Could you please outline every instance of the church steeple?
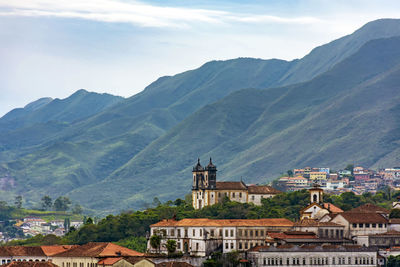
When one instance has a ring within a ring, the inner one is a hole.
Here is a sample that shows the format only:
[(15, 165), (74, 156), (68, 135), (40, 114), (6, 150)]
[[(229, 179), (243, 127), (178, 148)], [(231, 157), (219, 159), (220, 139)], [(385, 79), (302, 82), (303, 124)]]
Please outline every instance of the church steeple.
[(310, 195), (310, 203), (322, 204), (323, 202), (323, 190), (324, 189), (320, 188), (319, 184), (317, 184), (315, 183), (312, 188), (309, 189)]
[(206, 182), (208, 185), (207, 187), (210, 189), (216, 189), (216, 174), (217, 170), (216, 166), (212, 163), (212, 159), (210, 156), (210, 160), (208, 165), (206, 166), (205, 171), (205, 176)]

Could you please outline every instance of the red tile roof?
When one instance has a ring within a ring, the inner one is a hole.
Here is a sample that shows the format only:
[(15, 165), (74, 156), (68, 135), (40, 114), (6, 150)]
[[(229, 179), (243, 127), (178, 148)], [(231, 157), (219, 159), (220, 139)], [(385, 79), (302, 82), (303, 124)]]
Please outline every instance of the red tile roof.
[(276, 233), (278, 232), (272, 232), (268, 233), (268, 237), (275, 239), (316, 239), (317, 237), (315, 233), (311, 232), (303, 232), (297, 231), (295, 232), (282, 232)]
[(242, 182), (225, 182), (221, 181), (223, 182), (216, 182), (216, 189), (219, 190), (247, 190), (247, 186)]
[(118, 258), (106, 258), (101, 260), (96, 264), (101, 265), (114, 265), (114, 264), (124, 258), (120, 257), (116, 257)]
[(328, 210), (332, 213), (339, 213), (344, 212), (343, 210), (331, 203), (324, 203), (323, 207)]
[(105, 257), (128, 256), (142, 256), (145, 254), (111, 243), (91, 242), (84, 245), (79, 246), (58, 254), (54, 255), (54, 257)]
[(336, 223), (330, 222), (322, 222), (311, 219), (306, 218), (302, 220), (295, 223), (294, 222), (294, 226), (301, 227), (310, 227), (317, 226), (315, 227), (325, 226), (340, 227), (344, 227), (341, 225)]
[(370, 203), (368, 203), (363, 205), (362, 205), (358, 207), (352, 209), (346, 212), (366, 213), (382, 213), (389, 214), (390, 212), (390, 211), (386, 209)]
[(183, 219), (178, 221), (174, 220), (163, 220), (155, 224), (151, 225), (151, 227), (160, 227), (177, 226), (175, 227), (184, 226), (197, 226), (212, 227), (233, 226), (231, 227), (240, 226), (286, 226), (290, 227), (293, 226), (293, 222), (289, 220), (284, 218), (270, 219), (211, 219), (201, 218), (199, 219)]
[(248, 186), (248, 190), (249, 194), (277, 194), (282, 193), (282, 192), (270, 186), (264, 186), (250, 185), (252, 186)]
[(59, 253), (66, 251), (70, 249), (79, 246), (77, 245), (55, 245), (51, 246), (41, 246), (42, 251), (43, 249), (44, 254), (48, 256), (52, 256)]
[(0, 256), (38, 256), (47, 257), (41, 247), (37, 246), (2, 246), (4, 247), (0, 247)]
[(380, 214), (376, 213), (364, 213), (348, 212), (344, 212), (340, 214), (337, 216), (342, 216), (350, 223), (387, 223), (388, 221), (387, 219)]

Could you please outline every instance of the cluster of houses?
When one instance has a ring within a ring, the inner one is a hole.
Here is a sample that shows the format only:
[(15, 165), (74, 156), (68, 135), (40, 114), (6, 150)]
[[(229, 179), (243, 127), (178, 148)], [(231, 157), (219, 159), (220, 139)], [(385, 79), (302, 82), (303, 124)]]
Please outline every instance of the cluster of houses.
[(193, 265), (185, 263), (178, 263), (175, 261), (166, 259), (160, 260), (149, 258), (144, 254), (112, 243), (93, 242), (82, 245), (64, 245), (42, 246), (6, 246), (0, 247), (0, 262), (2, 266), (13, 267), (103, 267), (162, 267), (166, 266), (171, 267), (189, 267)]
[(316, 168), (306, 167), (303, 169), (295, 169), (291, 171), (292, 176), (286, 176), (279, 178), (278, 183), (279, 187), (286, 191), (294, 191), (309, 188), (315, 183), (320, 184), (323, 188), (331, 193), (353, 192), (357, 194), (361, 194), (367, 192), (375, 193), (381, 188), (388, 186), (400, 190), (400, 167), (380, 169), (377, 171), (360, 167), (356, 167), (351, 170), (340, 170), (336, 172), (332, 172), (329, 168)]
[[(386, 256), (391, 255), (400, 255), (400, 219), (389, 219), (390, 211), (372, 204), (366, 204), (348, 211), (344, 211), (330, 203), (322, 203), (323, 189), (316, 185), (310, 189), (310, 204), (300, 211), (300, 220), (294, 222), (290, 220), (281, 218), (269, 219), (210, 219), (200, 218), (176, 220), (172, 219), (163, 220), (151, 226), (151, 235), (159, 235), (162, 240), (160, 248), (161, 252), (167, 253), (165, 243), (169, 240), (176, 240), (177, 250), (186, 255), (206, 258), (214, 252), (228, 253), (234, 251), (240, 252), (244, 262), (252, 266), (290, 266), (294, 265), (309, 266), (344, 265), (349, 266), (384, 266)], [(149, 252), (158, 252), (148, 244)]]
[[(336, 265), (349, 266), (384, 266), (388, 256), (400, 255), (400, 219), (389, 218), (390, 210), (371, 204), (367, 204), (345, 211), (331, 203), (323, 203), (323, 196), (329, 179), (342, 180), (345, 173), (331, 175), (329, 169), (320, 169), (316, 172), (310, 168), (302, 170), (294, 170), (295, 175), (308, 173), (308, 178), (315, 183), (311, 187), (305, 184), (303, 188), (309, 188), (310, 200), (309, 205), (300, 210), (299, 221), (293, 221), (281, 218), (261, 219), (215, 219), (197, 218), (177, 220), (173, 219), (163, 220), (150, 226), (151, 230), (150, 235), (157, 235), (162, 239), (160, 248), (152, 248), (148, 242), (148, 251), (153, 253), (160, 252), (167, 253), (165, 244), (169, 240), (174, 240), (177, 245), (177, 250), (188, 256), (208, 258), (215, 252), (229, 253), (235, 251), (240, 252), (241, 263), (250, 266), (332, 266)], [(211, 161), (204, 169), (199, 161), (193, 169), (193, 185), (192, 189), (193, 207), (197, 209), (217, 203), (223, 196), (235, 201), (259, 204), (252, 192), (259, 192), (259, 199), (273, 197), (279, 192), (262, 185), (255, 190), (242, 182), (216, 182), (216, 168)], [(375, 175), (367, 170), (355, 167), (352, 174), (357, 182), (366, 181)], [(399, 174), (396, 168), (380, 173), (385, 179), (397, 179)], [(392, 207), (400, 209), (400, 202), (394, 202)]]
[[(66, 233), (65, 226), (65, 220), (53, 220), (49, 222), (41, 218), (37, 217), (30, 216), (24, 218), (20, 220), (18, 219), (14, 225), (17, 229), (21, 229), (25, 237), (34, 236), (39, 234), (44, 235), (52, 234), (58, 236), (62, 236)], [(68, 222), (68, 226), (77, 229), (84, 223), (81, 221), (72, 221)], [(6, 242), (14, 239), (7, 236), (7, 235), (0, 232), (0, 242)]]

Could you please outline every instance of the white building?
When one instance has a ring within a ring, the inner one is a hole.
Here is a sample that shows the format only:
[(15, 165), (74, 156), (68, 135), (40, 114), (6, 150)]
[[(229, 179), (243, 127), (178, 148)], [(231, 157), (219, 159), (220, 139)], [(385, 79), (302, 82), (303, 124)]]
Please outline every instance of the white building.
[(175, 240), (177, 244), (177, 250), (192, 256), (206, 256), (215, 251), (221, 250), (224, 253), (235, 250), (244, 251), (256, 246), (265, 244), (265, 239), (267, 235), (268, 231), (286, 231), (292, 229), (293, 222), (287, 219), (223, 219), (219, 220), (209, 219), (183, 219), (179, 221), (175, 220), (164, 220), (150, 226), (151, 230), (151, 235), (160, 235), (162, 238), (162, 244), (158, 250), (151, 247), (149, 240), (148, 248), (152, 253), (159, 252), (167, 253), (164, 244), (169, 240)]

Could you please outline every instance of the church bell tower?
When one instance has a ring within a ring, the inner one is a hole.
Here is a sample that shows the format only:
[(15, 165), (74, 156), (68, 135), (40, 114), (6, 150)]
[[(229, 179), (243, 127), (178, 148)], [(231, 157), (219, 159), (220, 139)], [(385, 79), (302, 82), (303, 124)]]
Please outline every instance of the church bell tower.
[(309, 189), (310, 195), (310, 203), (322, 204), (323, 202), (323, 190), (318, 184), (314, 184), (312, 188)]

